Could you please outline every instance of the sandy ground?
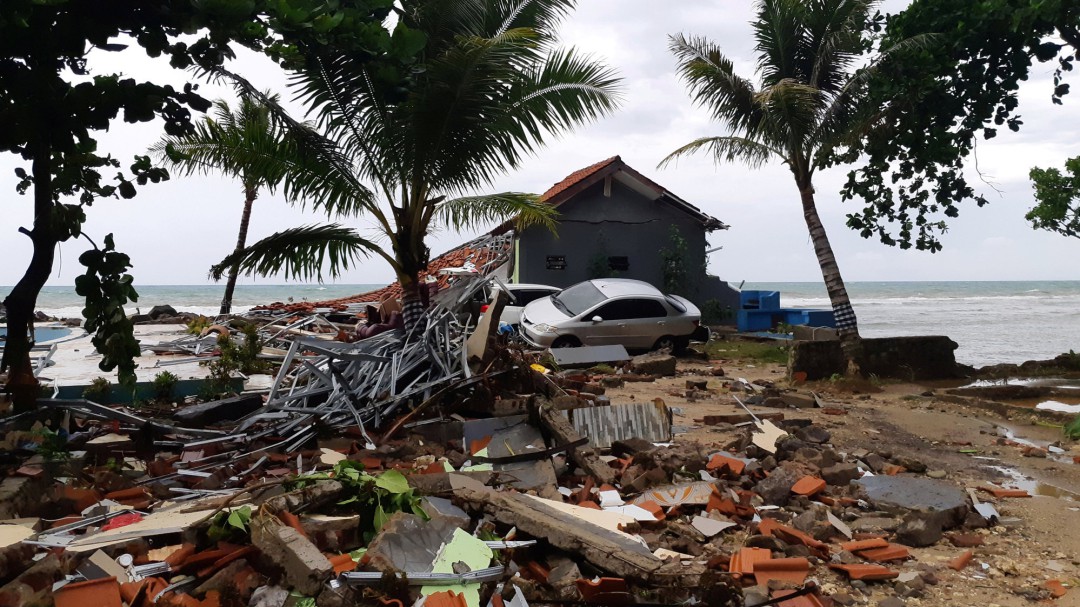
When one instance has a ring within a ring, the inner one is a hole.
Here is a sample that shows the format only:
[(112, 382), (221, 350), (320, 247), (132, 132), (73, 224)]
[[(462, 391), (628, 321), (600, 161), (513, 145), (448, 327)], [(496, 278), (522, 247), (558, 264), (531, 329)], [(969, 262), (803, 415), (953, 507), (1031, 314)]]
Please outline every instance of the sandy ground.
[[(1032, 425), (1030, 420), (1006, 420), (988, 411), (949, 403), (921, 394), (939, 386), (899, 383), (865, 387), (874, 394), (854, 393), (828, 382), (799, 386), (800, 391), (814, 390), (830, 405), (847, 409), (847, 415), (825, 415), (818, 409), (783, 409), (787, 419), (810, 419), (829, 430), (836, 450), (888, 451), (922, 461), (932, 470), (944, 470), (947, 479), (965, 488), (991, 482), (1024, 488), (1041, 496), (995, 500), (980, 492), (980, 499), (992, 502), (1008, 524), (986, 531), (986, 545), (976, 548), (974, 562), (961, 573), (945, 568), (945, 563), (964, 551), (944, 541), (932, 547), (911, 550), (916, 558), (898, 567), (903, 572), (932, 566), (941, 583), (928, 587), (924, 598), (906, 598), (905, 605), (1026, 606), (1049, 578), (1075, 586), (1054, 605), (1080, 605), (1080, 544), (1080, 465), (1073, 463), (1073, 455), (1080, 455), (1080, 446), (1061, 445), (1067, 452), (1052, 459), (1025, 458), (1018, 447), (997, 444), (1006, 427), (1017, 436), (1043, 445), (1062, 439), (1061, 430)], [(659, 398), (678, 410), (673, 423), (684, 431), (676, 436), (678, 442), (699, 442), (704, 450), (716, 450), (731, 438), (731, 433), (700, 424), (703, 416), (741, 411), (723, 384), (732, 378), (765, 379), (788, 388), (783, 369), (776, 365), (746, 365), (720, 360), (727, 377), (714, 377), (709, 373), (714, 363), (680, 359), (679, 374), (653, 383), (630, 383), (607, 392), (613, 402)], [(690, 401), (684, 397), (687, 379), (707, 380), (712, 397)], [(864, 605), (875, 605), (889, 594), (888, 582), (870, 584), (869, 595), (852, 592)], [(827, 571), (819, 579), (826, 589), (851, 592), (846, 583)], [(1008, 475), (992, 467), (1008, 469)], [(978, 450), (973, 455), (960, 450)], [(777, 409), (753, 408), (763, 412)]]

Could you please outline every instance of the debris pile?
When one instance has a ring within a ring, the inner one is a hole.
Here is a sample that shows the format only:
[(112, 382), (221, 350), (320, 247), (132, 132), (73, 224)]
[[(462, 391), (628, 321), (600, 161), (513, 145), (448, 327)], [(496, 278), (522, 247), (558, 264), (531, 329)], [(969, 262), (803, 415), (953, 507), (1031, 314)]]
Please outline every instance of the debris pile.
[[(720, 446), (676, 442), (671, 409), (662, 399), (612, 403), (605, 388), (675, 374), (674, 357), (657, 354), (576, 370), (555, 371), (546, 355), (517, 348), (497, 331), (498, 298), (480, 318), (468, 310), (491, 278), (465, 275), (436, 294), (421, 326), (412, 332), (392, 330), (352, 343), (303, 334), (325, 320), (275, 320), (269, 330), (283, 362), (267, 394), (247, 394), (183, 407), (162, 418), (83, 400), (42, 399), (40, 411), (3, 421), (3, 465), (9, 473), (0, 484), (0, 605), (163, 606), (426, 605), (430, 607), (526, 607), (531, 604), (766, 606), (791, 607), (858, 604), (903, 605), (956, 572), (990, 576), (983, 540), (1006, 521), (994, 505), (1022, 495), (993, 485), (967, 493), (917, 460), (881, 449), (844, 452), (834, 446), (828, 428), (757, 408), (703, 420), (726, 437)], [(816, 395), (777, 391), (775, 386), (733, 379), (720, 389), (689, 379), (683, 397), (772, 407), (832, 409)], [(1069, 590), (1059, 579), (1023, 591), (1032, 601), (1060, 597)], [(949, 561), (920, 562), (919, 548), (947, 545)], [(203, 344), (196, 338), (171, 344), (181, 356), (204, 354)]]

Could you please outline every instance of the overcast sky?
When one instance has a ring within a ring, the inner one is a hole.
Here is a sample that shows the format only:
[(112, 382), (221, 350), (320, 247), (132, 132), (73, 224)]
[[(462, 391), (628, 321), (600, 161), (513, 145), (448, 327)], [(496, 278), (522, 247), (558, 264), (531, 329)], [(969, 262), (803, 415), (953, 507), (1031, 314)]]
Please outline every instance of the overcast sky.
[[(613, 65), (625, 79), (625, 99), (620, 112), (552, 142), (520, 170), (500, 178), (489, 191), (515, 190), (539, 193), (575, 170), (615, 155), (676, 194), (733, 226), (710, 237), (711, 245), (724, 247), (710, 256), (710, 271), (729, 281), (817, 281), (821, 279), (790, 173), (778, 163), (753, 172), (739, 165), (716, 167), (705, 157), (681, 161), (678, 166), (659, 171), (656, 164), (676, 147), (700, 136), (726, 134), (722, 125), (711, 123), (704, 110), (694, 107), (675, 74), (675, 61), (667, 49), (667, 35), (680, 32), (706, 36), (721, 45), (745, 76), (752, 74), (751, 3), (740, 0), (679, 0), (584, 0), (563, 27), (564, 41)], [(1080, 152), (1080, 95), (1069, 95), (1063, 108), (1049, 102), (1053, 64), (1039, 64), (1021, 92), (1022, 131), (978, 144), (978, 165), (1000, 194), (985, 186), (992, 204), (981, 209), (966, 205), (944, 239), (945, 252), (933, 254), (895, 249), (861, 237), (844, 226), (844, 214), (855, 209), (852, 202), (842, 204), (837, 192), (847, 173), (842, 167), (820, 173), (816, 179), (819, 207), (846, 281), (981, 280), (1077, 280), (1079, 241), (1031, 229), (1023, 217), (1033, 202), (1027, 173), (1032, 166), (1057, 166)], [(242, 205), (241, 186), (226, 178), (196, 176), (143, 187), (134, 200), (101, 200), (89, 210), (85, 231), (97, 239), (113, 231), (118, 248), (132, 256), (137, 284), (206, 284), (206, 270), (233, 248)], [(30, 258), (29, 240), (15, 231), (32, 223), (31, 198), (14, 193), (16, 158), (0, 158), (0, 285), (15, 284)], [(288, 206), (283, 200), (265, 195), (255, 203), (249, 243), (279, 230), (324, 219)], [(158, 125), (117, 125), (100, 142), (126, 165), (160, 136)], [(264, 88), (276, 89), (288, 97), (284, 77), (270, 61), (245, 53), (234, 67)], [(161, 74), (170, 68), (134, 52), (91, 65), (97, 72), (123, 71), (136, 77)], [(83, 241), (63, 244), (49, 285), (69, 285), (82, 269), (76, 258), (88, 245)], [(345, 284), (389, 282), (394, 275), (381, 260), (371, 260), (336, 281)], [(431, 238), (432, 253), (440, 253), (473, 236), (442, 231)], [(204, 85), (203, 90), (211, 98), (230, 94), (227, 90)], [(280, 276), (243, 282), (280, 285)], [(189, 77), (181, 71), (170, 78), (179, 85)], [(886, 4), (892, 11), (904, 6), (903, 0)]]

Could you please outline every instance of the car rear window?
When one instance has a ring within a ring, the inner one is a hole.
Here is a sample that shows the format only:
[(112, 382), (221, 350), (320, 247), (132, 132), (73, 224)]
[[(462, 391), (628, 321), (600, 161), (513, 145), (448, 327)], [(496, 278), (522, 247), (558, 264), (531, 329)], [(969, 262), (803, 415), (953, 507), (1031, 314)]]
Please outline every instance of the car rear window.
[(590, 282), (583, 282), (564, 290), (553, 298), (553, 302), (570, 316), (576, 316), (590, 309), (605, 300), (606, 296)]
[(674, 308), (681, 313), (686, 313), (687, 309), (684, 304), (674, 297), (670, 295), (665, 295), (665, 300)]
[(545, 290), (522, 290), (513, 292), (516, 299), (516, 305), (520, 306), (524, 306), (534, 301), (548, 296), (558, 292), (557, 291)]

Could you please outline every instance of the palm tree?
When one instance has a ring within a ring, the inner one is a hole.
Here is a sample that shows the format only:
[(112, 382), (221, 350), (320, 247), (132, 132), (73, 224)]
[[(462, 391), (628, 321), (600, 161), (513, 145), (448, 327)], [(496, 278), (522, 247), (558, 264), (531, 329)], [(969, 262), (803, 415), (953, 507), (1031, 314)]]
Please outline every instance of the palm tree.
[[(277, 130), (266, 105), (249, 95), (242, 95), (235, 112), (224, 99), (214, 102), (214, 115), (195, 125), (194, 132), (186, 136), (166, 137), (152, 147), (151, 151), (159, 161), (178, 173), (190, 176), (197, 173), (221, 172), (240, 179), (244, 195), (244, 204), (234, 254), (245, 248), (253, 203), (258, 196), (260, 188), (273, 188), (282, 175), (262, 172), (266, 168), (232, 153), (234, 149), (261, 150), (278, 149), (277, 155), (282, 156), (281, 150), (288, 150), (288, 144), (284, 134)], [(228, 276), (219, 314), (228, 314), (231, 310), (234, 292), (239, 273), (239, 266), (234, 264), (228, 268)], [(277, 104), (277, 96), (266, 93), (265, 98)]]
[(699, 138), (671, 153), (660, 165), (700, 151), (712, 155), (716, 162), (740, 161), (755, 169), (774, 159), (782, 161), (791, 171), (799, 191), (803, 213), (832, 306), (849, 374), (858, 374), (863, 351), (857, 321), (816, 204), (813, 177), (816, 170), (827, 165), (831, 151), (846, 144), (858, 131), (866, 117), (859, 105), (859, 93), (866, 72), (851, 69), (864, 53), (864, 36), (874, 2), (867, 0), (761, 0), (757, 6), (757, 18), (753, 23), (759, 87), (734, 72), (733, 62), (722, 53), (720, 47), (702, 38), (671, 37), (669, 46), (678, 59), (680, 75), (689, 87), (695, 102), (709, 109), (713, 117), (728, 126), (730, 135)]
[[(309, 58), (306, 68), (296, 73), (291, 85), (316, 118), (314, 124), (299, 124), (271, 102), (273, 118), (299, 143), (290, 150), (300, 155), (286, 158), (234, 149), (236, 158), (256, 163), (265, 174), (282, 174), (284, 196), (340, 218), (359, 216), (370, 221), (374, 239), (339, 224), (299, 227), (269, 237), (226, 258), (211, 273), (217, 276), (236, 265), (245, 273), (281, 273), (293, 278), (335, 276), (360, 258), (375, 254), (391, 265), (402, 287), (406, 328), (416, 327), (421, 314), (418, 276), (430, 259), (425, 237), (438, 227), (467, 228), (515, 216), (521, 224), (554, 225), (554, 210), (533, 195), (520, 193), (477, 194), (498, 175), (518, 167), (527, 155), (542, 147), (545, 136), (559, 134), (616, 108), (619, 80), (610, 69), (572, 50), (555, 48), (557, 23), (574, 7), (574, 0), (402, 0), (397, 10), (400, 24), (423, 35), (423, 46), (405, 91), (382, 91), (368, 64), (340, 54)], [(233, 77), (245, 91), (255, 92), (247, 83)]]

